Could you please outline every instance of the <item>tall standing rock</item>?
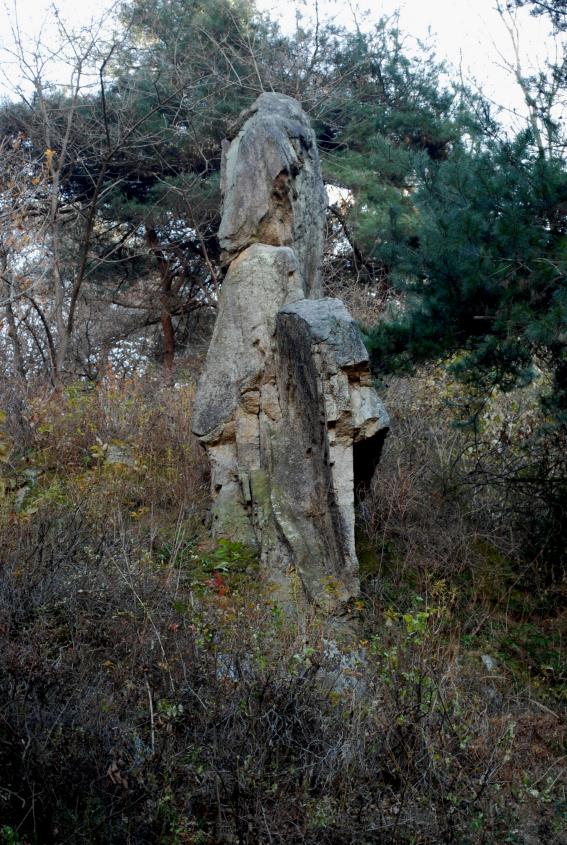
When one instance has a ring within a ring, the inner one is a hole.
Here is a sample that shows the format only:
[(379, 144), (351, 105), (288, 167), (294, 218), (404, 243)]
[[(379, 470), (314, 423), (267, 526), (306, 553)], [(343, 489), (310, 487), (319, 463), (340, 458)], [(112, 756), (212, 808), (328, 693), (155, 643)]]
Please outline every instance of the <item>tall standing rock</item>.
[(297, 258), (306, 297), (321, 296), (321, 263), (325, 214), (327, 199), (322, 179), (316, 140), (308, 118), (296, 100), (281, 94), (263, 93), (249, 110), (243, 114), (232, 142), (224, 141), (221, 175), (221, 188), (223, 195), (223, 212), (219, 233), (220, 244), (228, 262), (253, 243), (292, 247)]
[(264, 93), (244, 116), (232, 142), (224, 142), (222, 171), (223, 213), (219, 237), (229, 267), (221, 292), (216, 325), (195, 400), (193, 429), (207, 450), (211, 468), (214, 533), (257, 546), (267, 576), (283, 601), (305, 598), (336, 613), (358, 592), (358, 567), (354, 544), (354, 494), (356, 485), (374, 470), (389, 420), (371, 384), (368, 357), (355, 325), (341, 301), (321, 297), (320, 271), (326, 199), (314, 133), (298, 102), (284, 95)]

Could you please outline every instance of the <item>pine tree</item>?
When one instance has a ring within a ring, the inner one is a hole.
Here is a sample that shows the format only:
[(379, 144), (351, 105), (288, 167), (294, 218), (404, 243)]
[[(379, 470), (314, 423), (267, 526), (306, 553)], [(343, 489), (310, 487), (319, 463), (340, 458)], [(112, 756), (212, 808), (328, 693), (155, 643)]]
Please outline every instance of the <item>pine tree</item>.
[(538, 366), (547, 368), (554, 378), (552, 392), (545, 396), (545, 406), (567, 425), (567, 285), (567, 174), (562, 160), (542, 158), (530, 142), (529, 133), (524, 133), (513, 142), (496, 143), (476, 154), (462, 147), (447, 160), (422, 171), (423, 182), (415, 198), (418, 219), (415, 246), (407, 242), (399, 243), (398, 272), (407, 278), (408, 308), (398, 321), (383, 323), (367, 333), (376, 370), (402, 369), (424, 360), (460, 354), (453, 368), (464, 380), (474, 380), (488, 391), (495, 386), (508, 389), (531, 380)]

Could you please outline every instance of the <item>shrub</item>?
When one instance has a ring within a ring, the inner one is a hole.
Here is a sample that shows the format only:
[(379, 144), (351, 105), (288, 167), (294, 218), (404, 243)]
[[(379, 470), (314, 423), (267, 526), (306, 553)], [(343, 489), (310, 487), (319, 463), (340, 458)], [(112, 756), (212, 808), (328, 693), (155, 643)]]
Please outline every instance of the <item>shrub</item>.
[[(533, 843), (561, 845), (564, 800), (562, 708), (518, 665), (527, 653), (537, 675), (549, 661), (549, 645), (532, 619), (518, 655), (518, 630), (508, 606), (516, 596), (507, 588), (505, 627), (498, 616), (500, 595), (489, 605), (479, 560), (501, 573), (514, 550), (491, 522), (474, 519), (459, 491), (465, 472), (458, 463), (442, 473), (444, 445), (427, 436), (427, 426), (409, 428), (414, 470), (402, 472), (409, 453), (392, 437), (373, 498), (365, 503), (366, 545), (377, 565), (348, 627), (315, 617), (293, 618), (276, 605), (258, 579), (255, 552), (236, 543), (212, 540), (203, 528), (206, 480), (200, 453), (190, 435), (190, 389), (153, 392), (152, 384), (134, 382), (29, 397), (23, 408), (27, 436), (5, 424), (4, 493), (0, 505), (0, 843), (79, 845), (262, 843), (344, 845), (386, 842), (398, 845)], [(440, 499), (430, 527), (420, 496), (430, 490)], [(369, 505), (384, 507), (380, 489), (391, 495), (389, 522)], [(442, 423), (438, 438), (458, 436)], [(465, 593), (469, 571), (478, 590)]]
[[(444, 592), (418, 599), (403, 613), (375, 602), (364, 614), (365, 639), (342, 643), (331, 639), (323, 620), (287, 618), (258, 587), (251, 560), (239, 549), (179, 542), (179, 553), (166, 559), (123, 534), (94, 529), (81, 511), (54, 505), (17, 527), (17, 541), (4, 546), (0, 590), (0, 753), (2, 818), (24, 841), (86, 843), (372, 843), (492, 843), (521, 841), (512, 832), (531, 826), (542, 843), (560, 843), (555, 803), (561, 799), (561, 722), (547, 707), (541, 708), (517, 689), (507, 690), (509, 671), (483, 672), (478, 655), (465, 656), (451, 636), (453, 605)], [(532, 758), (535, 735), (539, 754)]]

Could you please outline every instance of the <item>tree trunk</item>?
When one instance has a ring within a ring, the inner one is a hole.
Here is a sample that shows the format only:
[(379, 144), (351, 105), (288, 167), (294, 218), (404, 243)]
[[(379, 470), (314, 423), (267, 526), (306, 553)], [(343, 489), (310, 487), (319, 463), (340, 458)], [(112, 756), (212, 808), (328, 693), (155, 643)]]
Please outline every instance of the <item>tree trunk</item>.
[(2, 269), (4, 278), (5, 298), (5, 310), (8, 327), (8, 336), (11, 341), (14, 359), (14, 367), (17, 374), (23, 381), (26, 377), (15, 315), (13, 307), (14, 291), (13, 281), (8, 280), (7, 272), (8, 273), (6, 256), (2, 255)]
[(170, 291), (164, 290), (162, 286), (161, 302), (162, 306), (160, 315), (163, 337), (163, 355), (164, 377), (166, 386), (171, 386), (173, 383), (173, 373), (175, 350), (175, 341), (174, 330), (170, 306)]
[(173, 375), (175, 351), (175, 336), (171, 310), (172, 278), (169, 264), (160, 246), (155, 228), (146, 226), (146, 238), (150, 251), (156, 258), (160, 275), (160, 321), (162, 329), (164, 379), (166, 386), (171, 386), (173, 382)]

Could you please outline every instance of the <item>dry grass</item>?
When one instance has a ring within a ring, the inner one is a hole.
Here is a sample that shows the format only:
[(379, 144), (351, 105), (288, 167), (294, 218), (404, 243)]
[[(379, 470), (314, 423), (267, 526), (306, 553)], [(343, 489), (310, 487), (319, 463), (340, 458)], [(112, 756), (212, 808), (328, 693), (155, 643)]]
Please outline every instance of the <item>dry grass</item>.
[[(145, 381), (105, 384), (98, 390), (29, 395), (21, 407), (23, 426), (6, 425), (9, 444), (0, 521), (0, 843), (219, 845), (297, 844), (486, 845), (561, 845), (565, 840), (565, 734), (561, 707), (524, 678), (486, 639), (488, 631), (501, 635), (500, 608), (490, 604), (479, 568), (483, 543), (497, 550), (489, 565), (500, 568), (516, 549), (458, 492), (464, 470), (446, 457), (457, 454), (452, 430), (439, 423), (432, 438), (425, 406), (409, 420), (407, 393), (391, 409), (400, 426), (390, 442), (372, 498), (365, 503), (366, 549), (374, 553), (358, 615), (358, 635), (342, 644), (331, 641), (324, 619), (287, 619), (259, 583), (253, 553), (237, 545), (212, 542), (200, 524), (208, 503), (202, 456), (190, 433), (191, 387), (167, 391)], [(468, 611), (483, 593), (490, 614), (473, 613), (478, 635), (467, 632)], [(111, 445), (120, 451), (123, 462), (108, 462)], [(488, 669), (481, 658), (486, 651), (495, 658)]]

